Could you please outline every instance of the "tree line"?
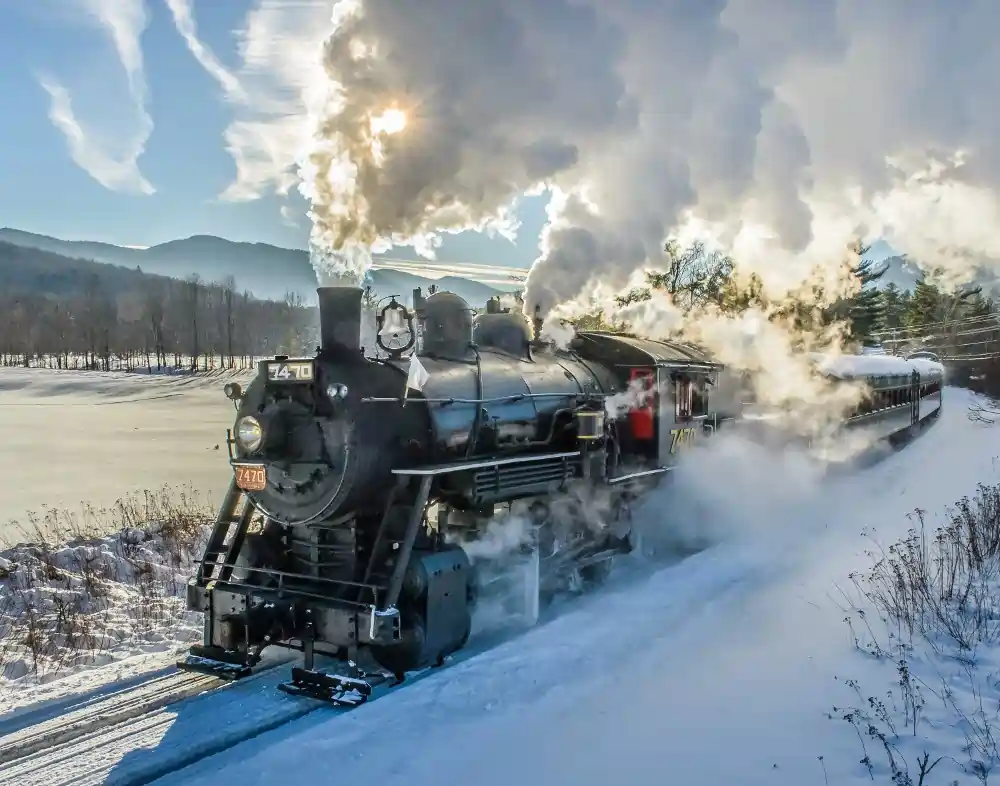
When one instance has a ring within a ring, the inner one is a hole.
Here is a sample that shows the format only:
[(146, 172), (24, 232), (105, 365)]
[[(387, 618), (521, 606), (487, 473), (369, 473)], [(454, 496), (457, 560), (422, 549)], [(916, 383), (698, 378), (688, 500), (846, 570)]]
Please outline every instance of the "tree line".
[(277, 354), (297, 354), (311, 350), (316, 337), (316, 308), (305, 306), (298, 295), (289, 294), (281, 301), (263, 300), (237, 290), (232, 278), (219, 282), (205, 282), (195, 275), (183, 280), (140, 274), (140, 283), (125, 291), (115, 291), (96, 273), (85, 281), (81, 292), (57, 297), (36, 290), (0, 294), (0, 365), (157, 372), (178, 369), (202, 371), (251, 367), (255, 357)]
[[(202, 371), (251, 367), (256, 356), (310, 354), (318, 342), (318, 314), (292, 292), (280, 301), (259, 299), (246, 291), (238, 291), (232, 278), (210, 283), (195, 276), (182, 280), (78, 261), (77, 267), (64, 269), (68, 259), (46, 254), (60, 263), (35, 267), (17, 259), (0, 267), (0, 275), (14, 290), (0, 295), (0, 361), (1, 365), (158, 372), (175, 369)], [(828, 302), (820, 284), (808, 282), (795, 297), (769, 304), (758, 276), (741, 277), (734, 259), (696, 243), (684, 249), (672, 241), (665, 246), (666, 266), (646, 274), (646, 284), (617, 298), (619, 308), (651, 298), (654, 291), (665, 292), (684, 312), (712, 306), (726, 313), (738, 313), (756, 305), (806, 331), (838, 322), (846, 324), (848, 343), (882, 343), (888, 351), (902, 354), (915, 349), (930, 349), (946, 356), (976, 357), (1000, 354), (1000, 332), (992, 330), (996, 305), (978, 286), (946, 291), (935, 284), (933, 274), (917, 281), (911, 293), (891, 283), (878, 287), (886, 268), (863, 258), (867, 249), (858, 243), (847, 251), (844, 273), (854, 281), (853, 295)], [(574, 321), (577, 329), (629, 330), (614, 314), (599, 309)], [(370, 287), (365, 298), (366, 311), (373, 320), (376, 299)], [(106, 267), (119, 274), (117, 278), (92, 272)]]
[[(645, 273), (646, 284), (615, 298), (618, 309), (651, 299), (654, 292), (666, 293), (674, 305), (686, 313), (709, 307), (733, 316), (755, 306), (762, 309), (773, 319), (782, 319), (802, 332), (815, 332), (838, 322), (845, 326), (845, 339), (850, 348), (859, 349), (865, 345), (881, 344), (890, 353), (902, 354), (922, 348), (950, 356), (1000, 352), (1000, 333), (993, 331), (991, 317), (997, 313), (997, 305), (978, 285), (947, 289), (938, 285), (937, 271), (930, 271), (916, 281), (912, 292), (892, 283), (878, 286), (889, 267), (864, 258), (869, 248), (857, 242), (846, 250), (843, 274), (849, 279), (852, 295), (833, 299), (825, 298), (822, 283), (807, 281), (800, 290), (778, 302), (769, 302), (759, 275), (738, 276), (738, 264), (726, 254), (708, 250), (702, 242), (683, 248), (673, 241), (665, 245), (665, 269)], [(599, 308), (572, 321), (577, 329), (628, 332), (630, 325), (617, 317), (617, 309)], [(975, 344), (966, 341), (970, 324), (979, 330)]]

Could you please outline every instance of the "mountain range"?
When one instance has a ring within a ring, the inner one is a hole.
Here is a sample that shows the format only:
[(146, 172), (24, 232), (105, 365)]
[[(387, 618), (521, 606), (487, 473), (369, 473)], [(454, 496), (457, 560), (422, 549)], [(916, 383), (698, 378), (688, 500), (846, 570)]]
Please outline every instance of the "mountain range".
[(891, 283), (896, 285), (900, 290), (913, 291), (917, 281), (921, 279), (923, 274), (919, 267), (904, 256), (896, 255), (883, 259), (877, 267), (886, 267), (886, 272), (873, 284), (881, 290)]
[[(184, 278), (197, 273), (204, 281), (220, 281), (232, 275), (238, 290), (248, 290), (259, 298), (282, 299), (288, 291), (300, 295), (306, 303), (315, 303), (317, 280), (307, 251), (283, 248), (261, 243), (236, 242), (215, 236), (201, 235), (171, 241), (142, 249), (89, 241), (70, 241), (10, 228), (0, 228), (0, 242), (23, 248), (35, 249), (71, 259), (84, 259), (173, 278)], [(392, 269), (374, 269), (370, 274), (372, 286), (380, 298), (395, 294), (409, 305), (414, 288), (426, 290), (432, 284), (460, 295), (474, 307), (481, 307), (488, 299), (502, 293), (501, 289), (469, 279), (451, 276), (434, 279)]]
[[(33, 249), (71, 260), (85, 260), (128, 269), (114, 274), (119, 278), (128, 271), (140, 270), (149, 274), (181, 279), (196, 273), (205, 281), (220, 281), (232, 275), (238, 290), (248, 290), (258, 297), (281, 300), (287, 292), (297, 293), (308, 305), (315, 302), (316, 276), (306, 251), (279, 247), (262, 243), (235, 242), (217, 236), (199, 235), (170, 241), (146, 248), (135, 248), (90, 241), (71, 241), (11, 228), (0, 228), (0, 242), (25, 249)], [(432, 284), (460, 295), (474, 307), (480, 307), (490, 298), (502, 293), (505, 289), (465, 278), (450, 275), (435, 280), (399, 270), (382, 268), (370, 271), (370, 282), (379, 298), (394, 295), (409, 305), (413, 289), (419, 287), (426, 291)], [(888, 270), (874, 285), (881, 289), (891, 282), (903, 290), (912, 290), (921, 276), (919, 268), (903, 256), (889, 256), (881, 262)], [(59, 261), (49, 258), (38, 264), (50, 271), (59, 267)], [(69, 265), (77, 276), (82, 275), (78, 265)]]

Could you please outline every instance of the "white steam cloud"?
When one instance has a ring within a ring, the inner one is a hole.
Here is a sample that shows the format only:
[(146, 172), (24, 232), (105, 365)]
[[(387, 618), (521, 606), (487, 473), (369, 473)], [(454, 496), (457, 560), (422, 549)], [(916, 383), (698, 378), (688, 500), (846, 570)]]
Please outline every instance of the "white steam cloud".
[(862, 3), (855, 0), (619, 0), (533, 0), (400, 3), (384, 0), (302, 3), (269, 1), (252, 11), (244, 35), (244, 72), (255, 77), (246, 104), (253, 109), (226, 132), (239, 172), (229, 197), (248, 198), (297, 184), (309, 200), (317, 267), (355, 279), (369, 267), (371, 251), (406, 243), (431, 256), (440, 233), (475, 228), (513, 232), (508, 207), (520, 193), (547, 186), (555, 193), (539, 259), (528, 278), (525, 308), (544, 312), (593, 290), (596, 282), (616, 290), (641, 269), (661, 265), (665, 238), (708, 238), (762, 278), (769, 294), (786, 292), (817, 276), (834, 287), (843, 280), (843, 249), (853, 237), (882, 237), (926, 267), (941, 266), (955, 282), (1000, 261), (1000, 156), (995, 145), (1000, 119), (992, 94), (1000, 56), (993, 42), (1000, 27), (1000, 7), (988, 0)]
[(135, 128), (122, 139), (107, 129), (96, 135), (78, 119), (70, 93), (60, 80), (49, 74), (38, 74), (39, 83), (50, 97), (49, 119), (65, 136), (73, 161), (95, 180), (109, 190), (144, 195), (152, 194), (156, 190), (140, 171), (138, 163), (153, 129), (153, 122), (146, 109), (147, 91), (140, 39), (148, 23), (145, 3), (141, 0), (76, 0), (76, 4), (84, 13), (88, 21), (97, 25), (110, 37), (127, 77), (128, 91), (138, 117)]

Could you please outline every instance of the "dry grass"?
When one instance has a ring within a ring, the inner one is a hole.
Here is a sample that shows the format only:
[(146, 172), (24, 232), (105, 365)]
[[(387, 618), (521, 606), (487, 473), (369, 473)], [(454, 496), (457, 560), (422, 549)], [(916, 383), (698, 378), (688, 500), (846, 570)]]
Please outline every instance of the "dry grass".
[(861, 762), (875, 781), (877, 766), (864, 741), (883, 752), (890, 782), (904, 786), (927, 786), (934, 766), (947, 760), (984, 785), (1000, 761), (1000, 706), (991, 695), (1000, 683), (995, 672), (1000, 641), (1000, 486), (978, 485), (975, 494), (962, 499), (948, 510), (943, 524), (930, 532), (925, 512), (917, 509), (912, 517), (915, 523), (902, 540), (873, 554), (877, 558), (869, 572), (850, 576), (856, 595), (846, 618), (855, 646), (866, 655), (894, 668), (896, 683), (885, 693), (865, 697), (855, 680), (843, 681), (859, 700), (851, 706), (835, 707), (831, 717), (850, 723), (860, 740), (864, 754)]
[(910, 530), (906, 538), (889, 548), (867, 576), (852, 575), (852, 581), (885, 617), (893, 623), (898, 636), (911, 640), (917, 635), (938, 647), (956, 647), (960, 653), (972, 654), (979, 645), (994, 645), (1000, 640), (1000, 487), (980, 484), (972, 497), (961, 499), (949, 513), (946, 523), (932, 532), (928, 531), (924, 511), (915, 511), (916, 527)]
[(133, 651), (166, 646), (196, 629), (186, 617), (183, 602), (184, 587), (216, 513), (210, 501), (188, 490), (163, 489), (129, 495), (107, 509), (85, 508), (82, 517), (52, 509), (31, 517), (19, 527), (26, 540), (0, 554), (0, 672), (8, 680), (48, 681), (75, 667), (106, 663)]

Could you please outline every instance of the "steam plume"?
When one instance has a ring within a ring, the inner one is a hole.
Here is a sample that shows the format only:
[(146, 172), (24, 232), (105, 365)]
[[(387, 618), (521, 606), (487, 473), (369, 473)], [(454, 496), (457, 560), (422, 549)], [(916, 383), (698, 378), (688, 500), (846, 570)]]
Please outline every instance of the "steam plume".
[(540, 257), (529, 278), (526, 304), (546, 311), (586, 290), (596, 280), (621, 282), (630, 272), (661, 259), (662, 239), (671, 234), (707, 235), (731, 251), (740, 263), (759, 274), (772, 295), (793, 289), (820, 267), (837, 277), (841, 250), (854, 233), (882, 237), (926, 266), (942, 266), (954, 282), (969, 277), (976, 266), (997, 266), (996, 192), (1000, 159), (989, 142), (1000, 122), (1000, 113), (980, 97), (1000, 59), (987, 42), (1000, 23), (1000, 9), (988, 3), (926, 2), (916, 7), (898, 0), (869, 4), (838, 0), (749, 2), (654, 3), (633, 0), (608, 5), (629, 41), (620, 67), (643, 122), (587, 174), (587, 204), (573, 188), (556, 203)]
[[(312, 45), (295, 48), (297, 83), (283, 79), (307, 111), (294, 121), (278, 110), (235, 128), (228, 135), (249, 192), (260, 193), (268, 182), (287, 189), (292, 161), (311, 208), (316, 265), (355, 278), (368, 267), (370, 253), (392, 243), (411, 244), (430, 257), (441, 233), (473, 228), (515, 231), (505, 208), (523, 191), (549, 186), (555, 194), (539, 258), (529, 276), (524, 308), (546, 312), (591, 290), (596, 282), (619, 288), (638, 270), (662, 262), (663, 239), (705, 237), (731, 253), (745, 269), (758, 273), (770, 294), (794, 291), (818, 272), (832, 290), (843, 283), (842, 251), (849, 239), (882, 237), (926, 267), (941, 266), (956, 283), (1000, 260), (997, 135), (1000, 119), (992, 93), (1000, 52), (994, 45), (1000, 8), (989, 0), (861, 3), (854, 0), (532, 0), (399, 3), (388, 0), (344, 0), (334, 6), (333, 29), (319, 53)], [(292, 57), (280, 58), (257, 36), (254, 62), (285, 75)], [(269, 28), (294, 6), (267, 0)]]

